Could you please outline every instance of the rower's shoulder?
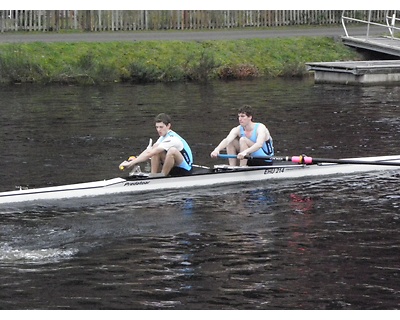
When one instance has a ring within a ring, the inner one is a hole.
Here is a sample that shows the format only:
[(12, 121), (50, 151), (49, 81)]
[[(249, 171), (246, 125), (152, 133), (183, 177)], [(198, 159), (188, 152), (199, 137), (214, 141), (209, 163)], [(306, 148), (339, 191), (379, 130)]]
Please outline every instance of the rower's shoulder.
[(234, 127), (233, 126), (232, 131), (240, 131), (240, 130), (242, 126), (240, 125), (238, 125)]
[(230, 130), (230, 134), (234, 133), (235, 134), (239, 134), (240, 132), (240, 128), (241, 126), (239, 125), (234, 127)]
[(259, 129), (260, 127), (263, 128), (263, 127), (266, 128), (266, 125), (265, 124), (261, 122), (257, 122), (256, 124), (258, 124)]
[(269, 131), (266, 125), (260, 122), (259, 121), (257, 130), (262, 130), (268, 132), (269, 132)]

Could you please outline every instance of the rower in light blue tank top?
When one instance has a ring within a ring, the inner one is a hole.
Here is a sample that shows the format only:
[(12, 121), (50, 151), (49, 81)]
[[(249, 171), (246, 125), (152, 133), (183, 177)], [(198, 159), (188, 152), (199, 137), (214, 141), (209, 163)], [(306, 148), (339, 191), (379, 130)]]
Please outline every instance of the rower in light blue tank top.
[[(271, 136), (268, 141), (265, 141), (260, 149), (250, 154), (250, 156), (259, 157), (259, 156), (270, 157), (274, 156), (273, 140)], [(251, 135), (249, 139), (253, 142), (255, 143), (257, 139), (257, 129), (259, 125), (259, 123), (255, 123), (255, 125)], [(241, 137), (246, 137), (245, 132), (243, 127), (241, 125), (240, 130)]]

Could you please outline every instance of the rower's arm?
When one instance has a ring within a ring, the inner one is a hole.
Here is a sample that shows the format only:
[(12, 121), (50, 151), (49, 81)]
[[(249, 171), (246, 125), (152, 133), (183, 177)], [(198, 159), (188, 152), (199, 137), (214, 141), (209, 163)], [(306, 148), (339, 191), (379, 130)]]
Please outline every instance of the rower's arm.
[(239, 127), (234, 127), (227, 136), (228, 137), (224, 138), (214, 150), (211, 154), (211, 157), (217, 157), (221, 150), (225, 149), (232, 141), (238, 137)]
[(131, 168), (135, 165), (146, 161), (156, 154), (160, 153), (161, 152), (165, 150), (157, 144), (154, 144), (153, 146), (143, 151), (140, 155), (133, 159), (124, 162), (120, 164), (120, 167), (122, 167), (126, 169), (130, 169)]

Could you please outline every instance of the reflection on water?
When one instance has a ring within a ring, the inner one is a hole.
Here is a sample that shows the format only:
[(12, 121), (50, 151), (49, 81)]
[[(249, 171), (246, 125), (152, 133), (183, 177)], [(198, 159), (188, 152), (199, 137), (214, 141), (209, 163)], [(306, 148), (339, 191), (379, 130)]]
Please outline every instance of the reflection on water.
[[(134, 195), (123, 195), (21, 206), (8, 205), (0, 207), (0, 266), (2, 275), (0, 309), (394, 309), (398, 307), (400, 284), (398, 277), (400, 202), (397, 171), (356, 176), (243, 184), (235, 186)], [(156, 138), (152, 120), (155, 114), (166, 111), (172, 115), (174, 128), (192, 144), (196, 163), (211, 166), (217, 162), (208, 156), (213, 148), (237, 122), (236, 108), (246, 102), (257, 109), (257, 121), (265, 122), (273, 134), (278, 155), (295, 155), (305, 153), (315, 157), (337, 157), (397, 154), (400, 124), (398, 117), (400, 90), (396, 87), (354, 87), (315, 85), (309, 81), (257, 80), (206, 84), (157, 84), (141, 86), (73, 87), (14, 86), (1, 88), (0, 139), (1, 156), (0, 191), (9, 190), (19, 185), (32, 187), (98, 180), (119, 176), (118, 164), (129, 155), (136, 154), (147, 145), (149, 137)]]

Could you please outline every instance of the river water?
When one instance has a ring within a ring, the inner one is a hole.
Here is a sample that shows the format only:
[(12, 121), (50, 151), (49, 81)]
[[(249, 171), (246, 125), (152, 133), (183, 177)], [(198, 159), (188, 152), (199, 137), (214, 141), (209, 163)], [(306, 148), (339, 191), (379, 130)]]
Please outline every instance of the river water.
[[(400, 301), (400, 200), (399, 171), (392, 171), (351, 176), (276, 182), (136, 195), (128, 195), (14, 206), (0, 206), (0, 309), (303, 309), (397, 309)], [(315, 85), (312, 80), (257, 80), (228, 82), (101, 86), (93, 87), (20, 85), (0, 88), (0, 105), (0, 191), (13, 190), (16, 186), (37, 187), (99, 180), (119, 176), (118, 164), (130, 155), (137, 154), (147, 146), (149, 138), (157, 138), (152, 119), (157, 113), (166, 112), (173, 117), (173, 128), (188, 140), (192, 147), (197, 164), (210, 166), (222, 162), (208, 157), (209, 153), (237, 122), (237, 108), (246, 103), (256, 108), (255, 120), (265, 123), (273, 135), (277, 155), (306, 155), (331, 158), (399, 154), (400, 122), (400, 87), (390, 86), (359, 87), (336, 85)]]

